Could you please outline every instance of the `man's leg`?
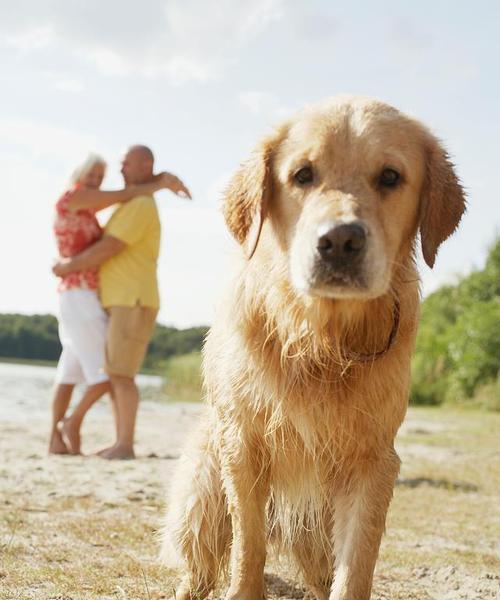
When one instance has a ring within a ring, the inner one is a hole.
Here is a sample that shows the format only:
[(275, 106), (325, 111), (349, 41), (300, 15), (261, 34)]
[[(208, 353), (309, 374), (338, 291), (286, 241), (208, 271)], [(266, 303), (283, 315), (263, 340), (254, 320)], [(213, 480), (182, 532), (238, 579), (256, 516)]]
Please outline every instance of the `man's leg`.
[(110, 446), (108, 446), (96, 452), (96, 456), (102, 456), (107, 454), (117, 443), (119, 436), (119, 421), (118, 408), (116, 400), (116, 395), (110, 380), (110, 387), (109, 392), (111, 409), (114, 423), (115, 427), (115, 442)]
[(112, 386), (110, 384), (110, 393), (109, 391), (111, 409), (113, 416), (115, 427), (115, 435), (117, 441), (119, 437), (119, 428), (118, 409), (115, 394)]
[(134, 378), (122, 376), (111, 375), (111, 384), (116, 405), (117, 411), (117, 441), (114, 446), (99, 453), (102, 458), (113, 459), (121, 459), (134, 458), (134, 438), (136, 418), (139, 402), (139, 392), (134, 380)]
[(88, 386), (84, 394), (72, 413), (68, 418), (63, 421), (62, 429), (63, 439), (67, 444), (68, 449), (71, 454), (80, 454), (80, 430), (83, 419), (88, 411), (103, 395), (109, 391), (110, 387), (109, 380)]
[(52, 403), (52, 423), (49, 446), (49, 453), (54, 454), (67, 454), (68, 450), (63, 440), (58, 427), (59, 422), (63, 419), (69, 405), (74, 387), (74, 384), (65, 384), (61, 383), (56, 386)]
[(129, 458), (134, 458), (134, 436), (136, 419), (139, 402), (139, 392), (134, 379), (139, 370), (146, 353), (148, 343), (154, 330), (157, 310), (137, 305), (132, 307), (118, 306), (107, 307), (109, 318), (106, 343), (106, 371), (110, 377), (112, 394), (116, 407), (117, 441), (115, 445), (98, 453), (101, 457), (110, 459)]

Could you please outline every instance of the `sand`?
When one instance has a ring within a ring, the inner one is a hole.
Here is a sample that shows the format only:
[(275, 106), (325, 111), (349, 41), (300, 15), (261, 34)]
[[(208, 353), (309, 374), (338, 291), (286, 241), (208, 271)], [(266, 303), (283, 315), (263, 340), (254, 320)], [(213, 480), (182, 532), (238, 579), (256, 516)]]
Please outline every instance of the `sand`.
[[(155, 536), (161, 521), (165, 490), (185, 438), (200, 413), (200, 405), (144, 402), (140, 409), (137, 433), (137, 460), (112, 462), (89, 456), (47, 456), (48, 414), (42, 411), (11, 410), (0, 426), (0, 599), (53, 599), (64, 600), (120, 598), (173, 598), (178, 575), (157, 563), (158, 542)], [(403, 429), (398, 447), (404, 464), (390, 514), (375, 578), (373, 599), (485, 599), (500, 598), (498, 535), (498, 491), (489, 463), (497, 462), (494, 478), (498, 476), (498, 449), (494, 442), (499, 420), (485, 435), (477, 431), (484, 416), (448, 418), (445, 413), (411, 410)], [(270, 598), (307, 598), (295, 572), (286, 564), (270, 563), (266, 569)], [(89, 454), (109, 443), (113, 437), (110, 412), (101, 408), (90, 413), (83, 430), (83, 450)], [(462, 444), (464, 427), (469, 438)]]

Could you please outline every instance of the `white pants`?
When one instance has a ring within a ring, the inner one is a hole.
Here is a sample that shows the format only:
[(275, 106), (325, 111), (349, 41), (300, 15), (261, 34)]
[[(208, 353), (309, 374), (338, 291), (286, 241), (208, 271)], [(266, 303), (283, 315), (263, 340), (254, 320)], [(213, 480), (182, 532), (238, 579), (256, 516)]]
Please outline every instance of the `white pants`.
[(56, 376), (56, 383), (65, 384), (73, 384), (84, 383), (91, 385), (106, 381), (110, 378), (104, 371), (107, 322), (108, 318), (99, 301), (96, 291), (76, 288), (64, 291), (59, 294), (59, 336), (63, 349), (58, 364)]

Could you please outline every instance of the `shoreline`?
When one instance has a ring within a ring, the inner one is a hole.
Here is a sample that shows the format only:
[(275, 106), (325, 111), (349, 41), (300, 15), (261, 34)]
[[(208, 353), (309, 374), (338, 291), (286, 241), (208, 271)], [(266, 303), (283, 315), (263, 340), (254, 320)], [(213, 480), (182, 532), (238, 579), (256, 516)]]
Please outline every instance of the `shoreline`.
[(26, 358), (8, 357), (0, 356), (0, 364), (14, 364), (32, 366), (39, 366), (56, 367), (58, 362), (54, 360), (32, 359)]
[[(12, 364), (16, 365), (37, 366), (43, 366), (56, 368), (59, 361), (55, 360), (33, 359), (28, 358), (8, 357), (0, 356), (0, 364)], [(164, 377), (163, 371), (159, 368), (147, 368), (140, 371), (139, 375), (148, 375)]]

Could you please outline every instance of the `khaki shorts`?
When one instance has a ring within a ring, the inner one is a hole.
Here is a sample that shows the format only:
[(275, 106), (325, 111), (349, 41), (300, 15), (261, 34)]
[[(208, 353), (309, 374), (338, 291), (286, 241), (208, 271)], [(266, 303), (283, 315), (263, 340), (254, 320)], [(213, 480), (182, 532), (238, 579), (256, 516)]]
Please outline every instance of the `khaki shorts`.
[(106, 372), (110, 375), (124, 376), (133, 378), (138, 373), (146, 353), (148, 345), (154, 331), (157, 313), (156, 309), (137, 305), (132, 307), (124, 306), (112, 306), (106, 308), (109, 318), (106, 343)]

